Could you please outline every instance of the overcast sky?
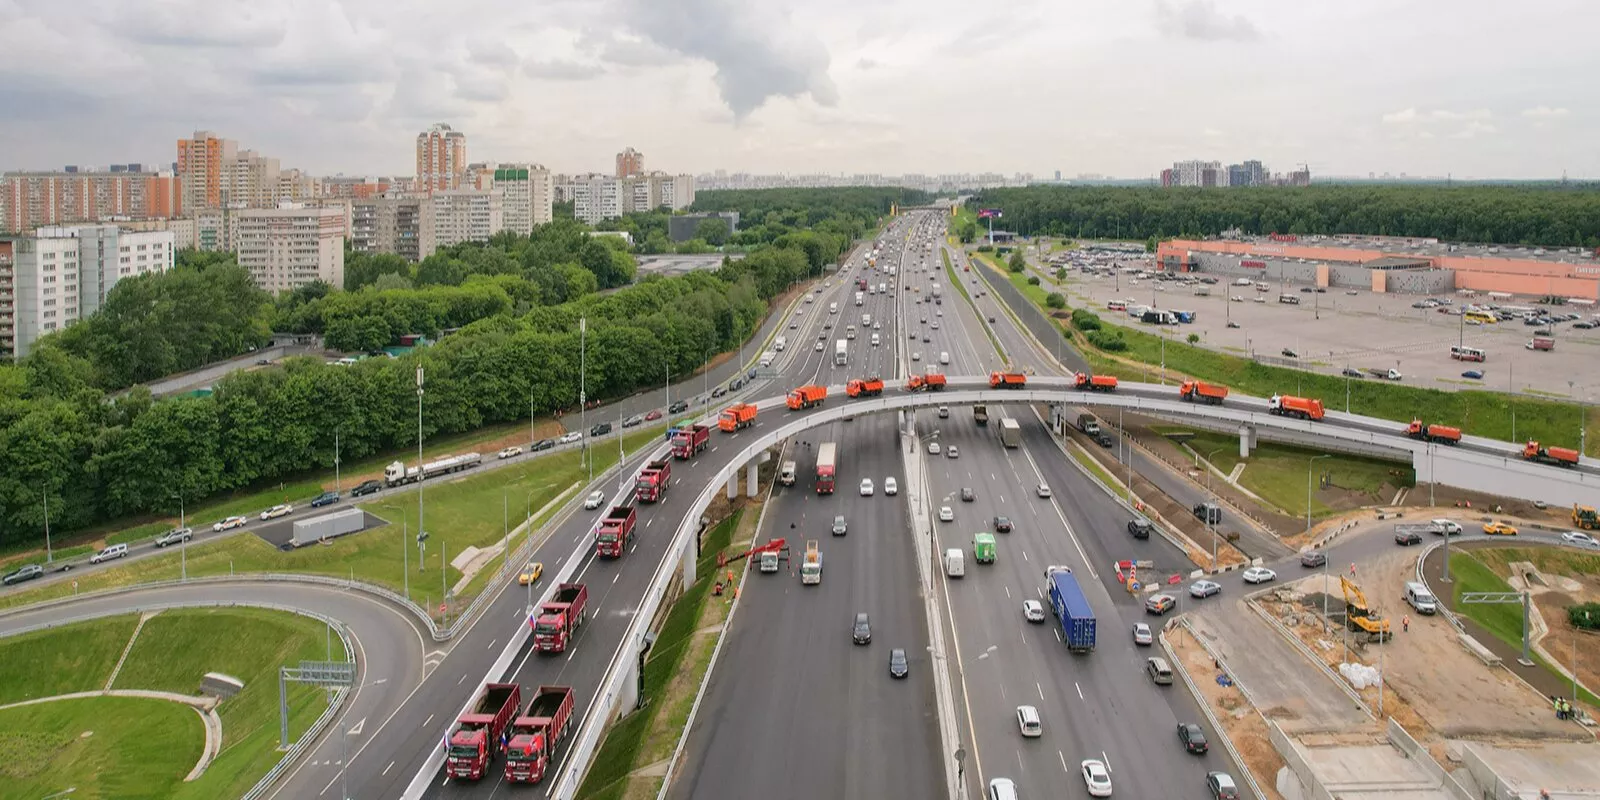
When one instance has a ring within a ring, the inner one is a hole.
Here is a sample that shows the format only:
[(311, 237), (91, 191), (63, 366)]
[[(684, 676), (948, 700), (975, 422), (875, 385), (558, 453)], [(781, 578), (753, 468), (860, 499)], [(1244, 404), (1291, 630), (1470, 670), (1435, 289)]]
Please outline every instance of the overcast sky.
[(671, 171), (834, 172), (1016, 172), (1150, 176), (1177, 159), (1262, 160), (1277, 171), (1307, 162), (1315, 174), (1397, 173), (1494, 177), (1600, 177), (1600, 49), (1594, 41), (1600, 10), (1595, 0), (920, 0), (63, 0), (0, 0), (0, 169), (173, 161), (176, 140), (204, 128), (318, 174), (411, 174), (415, 133), (440, 120), (467, 134), (470, 160), (538, 161), (560, 172), (607, 171), (624, 145), (644, 151), (648, 168)]

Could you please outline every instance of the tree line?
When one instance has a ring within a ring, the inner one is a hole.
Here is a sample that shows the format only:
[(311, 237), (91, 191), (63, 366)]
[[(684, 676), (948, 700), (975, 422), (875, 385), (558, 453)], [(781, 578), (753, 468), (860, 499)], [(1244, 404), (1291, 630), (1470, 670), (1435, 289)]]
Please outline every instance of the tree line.
[[(686, 377), (716, 354), (734, 349), (757, 329), (774, 296), (839, 259), (867, 219), (848, 213), (822, 217), (833, 224), (828, 232), (792, 227), (718, 269), (672, 277), (635, 277), (633, 259), (616, 237), (591, 237), (580, 223), (561, 219), (526, 236), (502, 234), (485, 244), (457, 245), (415, 266), (390, 256), (352, 257), (343, 290), (316, 284), (271, 299), (226, 257), (185, 255), (184, 264), (166, 274), (118, 282), (103, 314), (48, 338), (19, 364), (0, 366), (0, 547), (43, 538), (45, 496), (53, 533), (69, 532), (128, 515), (171, 512), (209, 496), (332, 466), (336, 431), (344, 461), (416, 445), (416, 369), (426, 369), (423, 436), (451, 434), (576, 407), (579, 392), (580, 318), (587, 318), (587, 389), (591, 398), (608, 399)], [(318, 333), (347, 350), (372, 351), (409, 332), (440, 338), (399, 358), (375, 357), (345, 367), (313, 357), (289, 358), (270, 368), (233, 373), (214, 383), (211, 395), (155, 400), (143, 386), (117, 391), (170, 370), (198, 366), (266, 339), (273, 330)]]
[[(1600, 248), (1600, 191), (1594, 186), (1538, 185), (1528, 186), (1485, 185), (1453, 186), (1331, 185), (1294, 188), (1280, 187), (1209, 189), (1193, 188), (1040, 186), (983, 190), (969, 203), (972, 207), (1001, 209), (1004, 228), (1025, 235), (1134, 239), (1213, 236), (1235, 227), (1249, 234), (1350, 234), (1428, 237), (1455, 242)], [(981, 234), (978, 225), (957, 221), (957, 232), (965, 238)]]

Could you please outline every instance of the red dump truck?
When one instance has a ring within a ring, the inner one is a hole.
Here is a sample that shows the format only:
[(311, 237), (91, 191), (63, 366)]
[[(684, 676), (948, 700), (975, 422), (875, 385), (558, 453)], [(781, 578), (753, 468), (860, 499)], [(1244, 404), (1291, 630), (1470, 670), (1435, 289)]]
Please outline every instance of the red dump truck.
[(477, 699), (459, 719), (456, 727), (449, 737), (446, 764), (448, 775), (456, 779), (478, 780), (484, 776), (495, 754), (500, 749), (500, 738), (514, 718), (520, 705), (520, 684), (489, 683), (482, 688)]
[(635, 507), (630, 505), (614, 506), (601, 521), (597, 531), (596, 543), (598, 556), (617, 558), (622, 556), (627, 545), (632, 543), (637, 516)]
[(1572, 449), (1557, 447), (1541, 447), (1538, 441), (1528, 441), (1525, 446), (1522, 455), (1524, 459), (1539, 463), (1550, 464), (1567, 467), (1578, 467), (1580, 456), (1578, 451)]
[(688, 460), (707, 448), (709, 440), (710, 428), (704, 425), (695, 424), (687, 427), (677, 429), (671, 439), (671, 447), (673, 456), (680, 460)]
[(536, 648), (541, 652), (554, 653), (564, 652), (569, 642), (586, 618), (587, 589), (584, 583), (565, 583), (558, 586), (550, 601), (543, 604), (535, 617), (531, 621)]
[(852, 379), (848, 381), (846, 388), (847, 395), (852, 398), (865, 397), (873, 397), (881, 395), (885, 385), (882, 379), (878, 377), (861, 379)]
[(1081, 390), (1109, 392), (1114, 391), (1118, 384), (1116, 376), (1092, 375), (1085, 373), (1075, 373), (1075, 387)]
[(1320, 400), (1291, 396), (1275, 395), (1269, 399), (1269, 411), (1275, 414), (1316, 421), (1323, 420), (1325, 413), (1324, 406)]
[(1409, 437), (1430, 442), (1435, 442), (1458, 445), (1463, 434), (1459, 428), (1435, 424), (1425, 424), (1419, 419), (1414, 419), (1409, 425), (1406, 432)]
[(1187, 401), (1214, 405), (1221, 404), (1227, 396), (1229, 391), (1227, 387), (1202, 381), (1184, 381), (1180, 387), (1180, 399)]
[(816, 494), (832, 494), (834, 490), (837, 461), (837, 444), (832, 442), (826, 442), (819, 447), (816, 468)]
[(809, 409), (822, 404), (827, 397), (827, 390), (825, 386), (811, 385), (798, 387), (787, 394), (787, 407), (791, 410), (798, 410)]
[(927, 373), (923, 375), (910, 375), (904, 387), (906, 391), (943, 391), (947, 385), (946, 375), (938, 373)]
[(505, 780), (509, 783), (539, 783), (549, 768), (556, 747), (569, 736), (574, 704), (574, 694), (571, 687), (540, 685), (521, 716), (517, 717), (512, 725), (506, 750)]
[(641, 470), (636, 481), (636, 494), (639, 501), (653, 503), (659, 501), (664, 495), (667, 489), (671, 471), (671, 462), (667, 458), (648, 462)]
[(756, 418), (759, 407), (748, 403), (737, 403), (723, 410), (719, 416), (718, 425), (723, 432), (734, 432), (749, 426)]
[(1027, 381), (1026, 375), (1019, 373), (992, 372), (990, 376), (990, 388), (1024, 389)]

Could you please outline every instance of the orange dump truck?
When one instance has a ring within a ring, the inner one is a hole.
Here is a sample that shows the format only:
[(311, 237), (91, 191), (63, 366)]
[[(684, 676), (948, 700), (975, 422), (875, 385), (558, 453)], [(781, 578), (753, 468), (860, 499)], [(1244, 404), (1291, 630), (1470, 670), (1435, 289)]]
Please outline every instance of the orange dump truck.
[(990, 384), (991, 388), (996, 388), (1019, 389), (1025, 388), (1027, 380), (1026, 375), (1019, 373), (1013, 373), (993, 372), (990, 376)]
[(1227, 387), (1202, 381), (1184, 381), (1180, 387), (1180, 399), (1187, 401), (1214, 405), (1221, 404), (1227, 396), (1229, 391)]
[(1409, 437), (1430, 442), (1438, 442), (1453, 445), (1459, 444), (1462, 436), (1461, 430), (1455, 427), (1433, 424), (1425, 424), (1419, 419), (1414, 419), (1409, 425), (1406, 432)]
[(1580, 454), (1576, 450), (1558, 447), (1541, 447), (1538, 441), (1528, 441), (1525, 446), (1522, 455), (1525, 460), (1573, 468), (1579, 465)]
[(718, 427), (724, 432), (733, 432), (749, 426), (756, 418), (758, 410), (756, 405), (745, 403), (737, 403), (725, 409), (719, 416)]
[(1090, 375), (1086, 373), (1077, 373), (1075, 377), (1075, 387), (1081, 390), (1109, 392), (1115, 390), (1118, 384), (1116, 376)]
[(809, 409), (822, 404), (827, 395), (827, 387), (815, 385), (800, 386), (788, 393), (786, 400), (787, 405), (790, 410), (798, 410)]
[(884, 381), (878, 377), (873, 377), (862, 379), (852, 379), (847, 383), (846, 390), (848, 396), (852, 398), (863, 397), (873, 397), (881, 395), (884, 389)]
[(924, 375), (912, 375), (908, 377), (905, 386), (905, 391), (943, 391), (947, 385), (946, 376), (938, 373), (928, 373)]
[(1321, 400), (1291, 396), (1276, 395), (1269, 399), (1269, 411), (1275, 414), (1316, 421), (1323, 420), (1325, 413), (1324, 407)]

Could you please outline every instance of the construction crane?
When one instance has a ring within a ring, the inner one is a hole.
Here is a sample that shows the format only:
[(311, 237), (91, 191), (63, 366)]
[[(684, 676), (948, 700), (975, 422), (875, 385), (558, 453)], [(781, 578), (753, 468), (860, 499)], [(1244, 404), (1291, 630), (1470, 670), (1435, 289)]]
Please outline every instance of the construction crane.
[(1340, 583), (1346, 603), (1346, 625), (1349, 630), (1355, 632), (1359, 643), (1364, 644), (1370, 641), (1387, 642), (1393, 637), (1389, 621), (1372, 609), (1361, 589), (1347, 577), (1341, 576)]
[(719, 568), (740, 560), (767, 553), (774, 553), (787, 562), (789, 555), (789, 550), (785, 538), (776, 538), (764, 544), (756, 546), (744, 552), (734, 556), (728, 556), (724, 553), (719, 555), (718, 563)]

